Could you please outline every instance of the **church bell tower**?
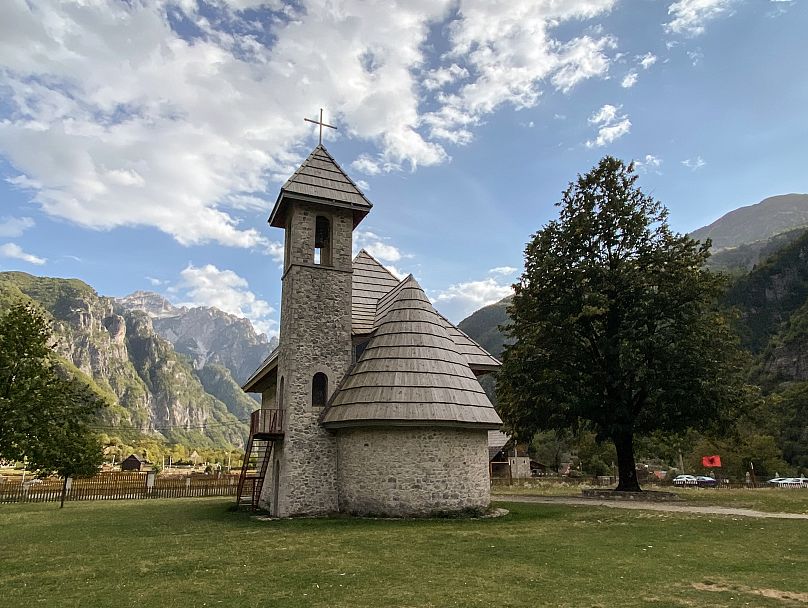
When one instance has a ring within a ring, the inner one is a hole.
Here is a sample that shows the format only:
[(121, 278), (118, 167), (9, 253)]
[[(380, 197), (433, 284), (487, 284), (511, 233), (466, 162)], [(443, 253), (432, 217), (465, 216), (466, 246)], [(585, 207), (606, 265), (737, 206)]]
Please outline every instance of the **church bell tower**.
[(282, 281), (280, 343), (278, 352), (276, 405), (283, 412), (283, 439), (276, 444), (263, 486), (260, 503), (278, 517), (338, 511), (336, 444), (334, 436), (320, 425), (319, 419), (328, 399), (345, 376), (352, 362), (351, 317), (352, 278), (352, 232), (373, 206), (320, 143), (281, 189), (269, 220), (270, 225), (284, 230), (285, 248)]

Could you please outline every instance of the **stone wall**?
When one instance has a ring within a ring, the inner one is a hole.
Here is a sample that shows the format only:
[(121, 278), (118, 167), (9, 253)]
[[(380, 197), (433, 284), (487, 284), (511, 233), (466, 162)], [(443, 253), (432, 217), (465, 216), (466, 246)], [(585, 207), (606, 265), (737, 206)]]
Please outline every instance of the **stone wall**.
[[(327, 374), (329, 397), (345, 375), (351, 363), (351, 346), (352, 215), (350, 210), (330, 209), (326, 211), (308, 204), (295, 202), (288, 215), (287, 239), (285, 271), (282, 290), (277, 405), (285, 409), (284, 439), (275, 446), (275, 454), (262, 491), (261, 505), (278, 516), (331, 513), (338, 509), (335, 437), (319, 425), (320, 408), (312, 408), (312, 379), (316, 372)], [(313, 264), (315, 217), (320, 214), (327, 215), (331, 224), (331, 266)], [(275, 485), (274, 474), (276, 460), (279, 468), (278, 499), (274, 500)]]
[(339, 429), (337, 436), (339, 471), (339, 503), (341, 511), (356, 514), (371, 514), (393, 516), (419, 516), (434, 513), (486, 508), (490, 501), (490, 486), (488, 468), (487, 430), (405, 427), (371, 428)]

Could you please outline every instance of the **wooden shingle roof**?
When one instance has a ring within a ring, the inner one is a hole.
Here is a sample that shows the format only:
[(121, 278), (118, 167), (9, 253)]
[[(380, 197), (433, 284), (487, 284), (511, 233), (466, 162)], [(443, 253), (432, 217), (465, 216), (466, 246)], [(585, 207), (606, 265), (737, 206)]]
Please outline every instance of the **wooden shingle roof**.
[[(371, 336), (382, 313), (386, 312), (394, 296), (403, 284), (379, 262), (363, 249), (357, 255), (353, 261), (352, 294), (352, 335)], [(435, 312), (442, 327), (455, 344), (456, 351), (465, 358), (466, 362), (477, 376), (499, 368), (502, 364), (478, 344), (439, 313)], [(258, 392), (263, 391), (261, 382), (277, 364), (277, 347), (241, 387), (247, 392)]]
[(263, 392), (265, 381), (273, 369), (277, 367), (279, 351), (279, 346), (276, 346), (264, 360), (255, 372), (246, 380), (242, 386), (242, 390), (246, 392)]
[(440, 425), (496, 429), (502, 423), (464, 356), (459, 353), (456, 345), (445, 329), (440, 317), (415, 279), (410, 275), (378, 303), (374, 333), (359, 359), (335, 393), (321, 421), (328, 428), (373, 425)]
[(376, 316), (376, 310), (379, 300), (399, 284), (399, 280), (368, 253), (363, 248), (353, 260), (352, 295), (352, 333), (357, 334), (364, 334), (372, 331)]
[[(383, 312), (385, 308), (381, 301), (389, 302), (391, 291), (399, 284), (399, 280), (365, 250), (361, 250), (353, 262), (352, 323), (352, 331), (354, 335), (369, 334), (373, 329), (375, 320), (378, 316), (377, 312)], [(501, 365), (499, 361), (442, 315), (437, 313), (444, 328), (455, 343), (460, 353), (464, 356), (475, 372), (480, 373), (497, 370)]]
[(493, 459), (510, 441), (511, 437), (499, 430), (488, 430), (488, 443), (489, 461)]
[(500, 361), (494, 357), (475, 341), (439, 313), (438, 314), (448, 334), (456, 344), (458, 351), (465, 357), (469, 364), (475, 372), (483, 373), (490, 371), (496, 371), (502, 365)]
[(303, 200), (326, 205), (352, 209), (354, 217), (354, 228), (371, 209), (372, 204), (328, 152), (320, 143), (310, 154), (297, 170), (287, 181), (281, 189), (269, 219), (270, 226), (284, 228), (287, 199)]

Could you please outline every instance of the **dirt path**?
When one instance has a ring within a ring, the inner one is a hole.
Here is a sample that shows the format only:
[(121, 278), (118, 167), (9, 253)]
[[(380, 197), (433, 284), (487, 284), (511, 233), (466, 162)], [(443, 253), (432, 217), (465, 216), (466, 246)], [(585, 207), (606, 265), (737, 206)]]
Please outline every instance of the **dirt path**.
[(717, 515), (782, 519), (797, 519), (808, 520), (808, 515), (804, 514), (759, 511), (754, 509), (716, 506), (699, 506), (683, 504), (651, 502), (635, 502), (616, 500), (604, 500), (574, 497), (498, 495), (494, 495), (491, 500), (500, 501), (546, 504), (554, 504), (600, 506), (620, 509), (662, 511), (666, 512)]

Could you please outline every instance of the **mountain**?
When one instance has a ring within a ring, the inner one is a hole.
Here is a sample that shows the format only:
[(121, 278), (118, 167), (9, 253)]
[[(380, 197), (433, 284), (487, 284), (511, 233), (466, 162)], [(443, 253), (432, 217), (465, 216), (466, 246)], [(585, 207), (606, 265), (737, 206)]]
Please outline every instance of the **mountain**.
[(242, 384), (260, 365), (266, 357), (277, 345), (277, 338), (267, 339), (266, 335), (256, 333), (250, 321), (211, 307), (176, 307), (160, 295), (152, 292), (138, 291), (117, 300), (118, 304), (128, 310), (140, 310), (149, 315), (158, 334), (172, 343), (177, 352), (187, 356), (198, 371), (211, 364), (227, 367), (236, 383)]
[(784, 459), (795, 468), (808, 469), (808, 230), (801, 236), (772, 255), (748, 274), (735, 282), (726, 295), (726, 304), (738, 311), (740, 317), (737, 324), (743, 342), (755, 355), (753, 381), (761, 387), (766, 407), (758, 417), (757, 424), (776, 438)]
[[(55, 348), (65, 367), (85, 375), (96, 391), (105, 395), (113, 404), (99, 422), (107, 434), (128, 438), (144, 433), (163, 438), (168, 442), (203, 448), (229, 448), (243, 445), (247, 426), (242, 420), (248, 403), (255, 403), (243, 394), (227, 402), (208, 392), (189, 359), (175, 350), (171, 342), (161, 337), (154, 329), (152, 318), (144, 312), (125, 308), (112, 298), (100, 296), (88, 285), (79, 280), (39, 277), (20, 272), (2, 272), (0, 276), (0, 310), (17, 301), (32, 301), (53, 317)], [(222, 389), (217, 391), (222, 397), (233, 392)], [(221, 375), (231, 374), (225, 367)]]
[[(713, 240), (713, 253), (707, 265), (714, 270), (728, 271), (737, 275), (744, 275), (776, 253), (803, 237), (808, 230), (808, 194), (787, 194), (770, 197), (756, 204), (737, 209), (726, 214), (711, 224), (693, 231), (690, 236), (700, 241), (708, 237)], [(474, 312), (457, 326), (495, 356), (500, 358), (506, 339), (498, 327), (508, 322), (507, 307), (510, 297)], [(766, 323), (763, 311), (759, 316), (749, 316), (751, 324)], [(757, 348), (761, 348), (759, 332), (753, 331), (756, 336), (753, 340)], [(762, 331), (766, 332), (772, 330), (770, 322)]]
[(808, 229), (801, 227), (775, 235), (765, 240), (742, 244), (736, 247), (721, 250), (711, 255), (707, 262), (707, 267), (712, 270), (725, 272), (736, 276), (747, 273), (760, 263), (765, 261), (775, 253), (803, 235)]
[(775, 253), (748, 274), (735, 281), (725, 296), (725, 304), (729, 307), (737, 309), (741, 314), (740, 331), (744, 346), (756, 353), (760, 352), (768, 345), (788, 330), (788, 326), (792, 318), (808, 301), (808, 232), (804, 232), (801, 236)]
[(743, 245), (767, 240), (773, 236), (801, 227), (808, 228), (808, 194), (787, 194), (767, 198), (758, 203), (733, 210), (712, 223), (692, 232), (690, 236), (698, 240), (712, 239), (714, 252)]
[(509, 323), (509, 318), (507, 312), (507, 306), (511, 303), (512, 295), (500, 301), (477, 310), (458, 324), (458, 328), (468, 335), (495, 357), (501, 358), (505, 343), (505, 337), (498, 327)]
[(151, 319), (160, 319), (175, 316), (188, 310), (184, 307), (177, 307), (172, 304), (162, 296), (154, 292), (142, 291), (136, 291), (127, 296), (120, 298), (116, 298), (117, 303), (129, 310), (140, 310), (148, 314)]

